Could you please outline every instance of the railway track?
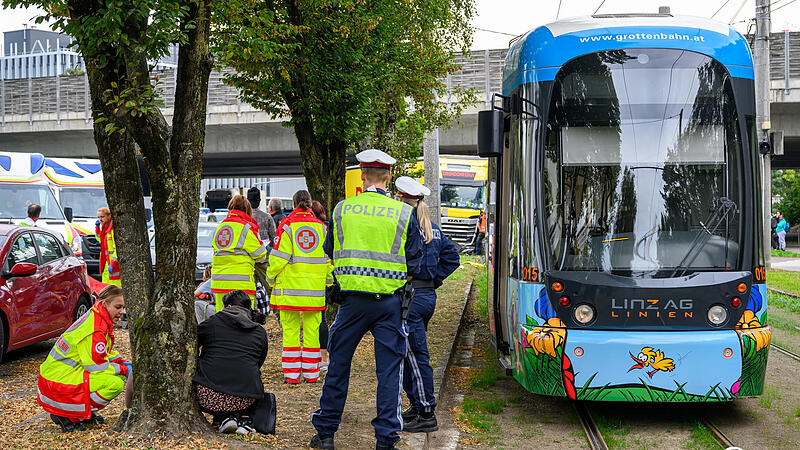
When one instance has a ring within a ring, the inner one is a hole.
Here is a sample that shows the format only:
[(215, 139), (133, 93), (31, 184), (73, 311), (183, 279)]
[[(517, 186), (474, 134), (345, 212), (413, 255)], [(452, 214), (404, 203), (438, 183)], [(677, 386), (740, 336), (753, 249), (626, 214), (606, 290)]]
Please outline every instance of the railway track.
[[(590, 450), (608, 450), (609, 448), (603, 437), (601, 432), (589, 409), (584, 402), (575, 402), (575, 407), (583, 429), (586, 435)], [(702, 417), (700, 420), (711, 432), (714, 437), (721, 446), (727, 450), (731, 450), (740, 449), (740, 447), (736, 446), (731, 439), (726, 436), (721, 429), (714, 424), (708, 417)]]

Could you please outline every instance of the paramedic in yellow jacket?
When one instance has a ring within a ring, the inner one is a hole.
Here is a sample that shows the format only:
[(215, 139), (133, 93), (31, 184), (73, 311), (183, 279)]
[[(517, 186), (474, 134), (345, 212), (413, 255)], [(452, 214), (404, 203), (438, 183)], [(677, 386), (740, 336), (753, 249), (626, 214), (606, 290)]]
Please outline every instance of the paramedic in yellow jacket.
[[(96, 413), (121, 393), (131, 366), (113, 350), (114, 342), (113, 327), (118, 323), (124, 312), (125, 304), (120, 286), (109, 285), (102, 290), (94, 306), (59, 337), (40, 369), (38, 384), (38, 403), (49, 413), (52, 420), (65, 432), (84, 430), (84, 423), (103, 423), (103, 418)], [(126, 408), (130, 397), (126, 389)]]
[[(308, 191), (300, 190), (293, 195), (294, 211), (281, 221), (277, 229), (273, 248), (270, 254), (266, 280), (273, 288), (270, 305), (279, 310), (283, 332), (282, 366), (286, 382), (299, 384), (301, 372), (306, 382), (315, 383), (319, 377), (321, 358), (319, 336), (321, 316), (325, 308), (325, 288), (333, 283), (331, 262), (322, 249), (327, 227), (311, 212), (311, 197)], [(303, 345), (300, 341), (301, 321), (303, 330)]]
[(254, 274), (255, 264), (266, 261), (268, 253), (268, 248), (258, 237), (259, 227), (252, 217), (252, 209), (249, 202), (244, 196), (236, 195), (230, 201), (228, 205), (228, 216), (219, 224), (212, 241), (214, 252), (212, 259), (211, 289), (215, 296), (217, 313), (223, 308), (222, 298), (228, 293), (235, 290), (242, 290), (251, 297), (253, 310), (255, 307), (255, 297), (256, 291)]
[(95, 233), (101, 244), (100, 264), (101, 274), (103, 283), (121, 286), (119, 265), (115, 241), (113, 223), (110, 211), (108, 207), (102, 207), (98, 209)]

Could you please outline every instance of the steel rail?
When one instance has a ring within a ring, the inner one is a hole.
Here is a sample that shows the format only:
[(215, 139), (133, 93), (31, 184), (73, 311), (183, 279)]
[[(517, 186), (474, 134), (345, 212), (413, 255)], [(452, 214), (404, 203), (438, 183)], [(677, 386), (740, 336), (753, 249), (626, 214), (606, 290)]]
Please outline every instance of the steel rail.
[(788, 350), (775, 344), (770, 344), (770, 346), (781, 353), (794, 359), (797, 361), (800, 361), (800, 355), (799, 355)]
[(728, 449), (739, 449), (723, 432), (706, 417), (703, 417), (701, 420), (706, 427), (711, 431), (717, 441), (721, 444), (723, 448)]
[(582, 426), (585, 432), (591, 449), (594, 450), (608, 450), (608, 447), (596, 423), (590, 413), (584, 402), (576, 401), (575, 406), (577, 412)]
[(800, 295), (798, 295), (786, 292), (776, 289), (768, 287), (767, 286), (767, 291), (771, 291), (774, 293), (785, 296), (797, 299), (800, 299)]

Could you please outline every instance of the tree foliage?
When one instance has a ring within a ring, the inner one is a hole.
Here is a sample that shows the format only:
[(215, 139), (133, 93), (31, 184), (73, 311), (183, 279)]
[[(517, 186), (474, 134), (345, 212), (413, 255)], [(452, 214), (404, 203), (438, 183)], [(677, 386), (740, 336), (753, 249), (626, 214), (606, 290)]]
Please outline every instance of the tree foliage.
[[(278, 117), (287, 117), (285, 125), (293, 128), (300, 147), (304, 175), (312, 195), (330, 209), (344, 194), (345, 152), (365, 140), (399, 153), (402, 146), (391, 147), (398, 139), (417, 147), (424, 131), (449, 120), (455, 115), (435, 103), (436, 96), (444, 93), (443, 77), (457, 68), (453, 62), (452, 51), (467, 48), (471, 41), (470, 21), (474, 12), (473, 0), (369, 1), (361, 0), (229, 0), (217, 8), (213, 21), (214, 51), (223, 64), (233, 69), (225, 80), (240, 89), (243, 100)], [(408, 108), (408, 99), (413, 99), (414, 111)]]
[[(113, 219), (123, 287), (130, 321), (135, 383), (134, 404), (117, 424), (118, 428), (148, 433), (155, 430), (177, 435), (198, 429), (203, 420), (194, 399), (191, 380), (196, 356), (196, 329), (193, 308), (186, 300), (192, 297), (195, 264), (200, 180), (205, 131), (206, 100), (209, 75), (213, 61), (209, 49), (209, 29), (212, 0), (2, 0), (5, 7), (38, 6), (47, 12), (40, 20), (53, 21), (53, 29), (71, 34), (86, 63), (94, 125), (94, 136), (102, 166), (106, 192)], [(149, 61), (166, 55), (171, 44), (180, 45), (172, 123), (168, 123), (160, 108), (161, 104)], [(156, 259), (155, 276), (150, 260), (149, 241), (146, 231), (141, 182), (137, 161), (137, 145), (151, 185), (156, 236)]]
[(778, 196), (782, 199), (773, 207), (773, 211), (781, 211), (784, 215), (787, 221), (793, 227), (800, 224), (800, 173), (796, 170), (789, 169), (785, 170), (775, 170), (772, 172), (773, 186), (772, 192), (774, 196)]

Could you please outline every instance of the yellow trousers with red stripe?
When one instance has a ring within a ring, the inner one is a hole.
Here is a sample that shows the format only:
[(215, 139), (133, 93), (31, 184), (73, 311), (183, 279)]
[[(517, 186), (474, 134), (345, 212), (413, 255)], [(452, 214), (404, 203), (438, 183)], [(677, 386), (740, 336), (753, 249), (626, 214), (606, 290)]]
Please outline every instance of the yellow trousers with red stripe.
[[(322, 311), (298, 311), (281, 309), (280, 316), (283, 332), (283, 342), (282, 367), (286, 381), (290, 383), (299, 383), (301, 373), (307, 382), (316, 382), (319, 377), (319, 366), (321, 359), (319, 336), (319, 329), (322, 315)], [(301, 326), (303, 334), (303, 343), (301, 346), (300, 335)]]
[(92, 412), (96, 412), (104, 408), (108, 403), (119, 395), (123, 391), (125, 380), (125, 376), (105, 373), (101, 374), (94, 374), (90, 373), (89, 380), (89, 387)]
[(103, 269), (101, 272), (101, 281), (106, 284), (117, 285), (115, 286), (121, 287), (121, 281), (120, 279), (116, 279), (112, 280), (108, 271), (108, 265), (104, 265)]

